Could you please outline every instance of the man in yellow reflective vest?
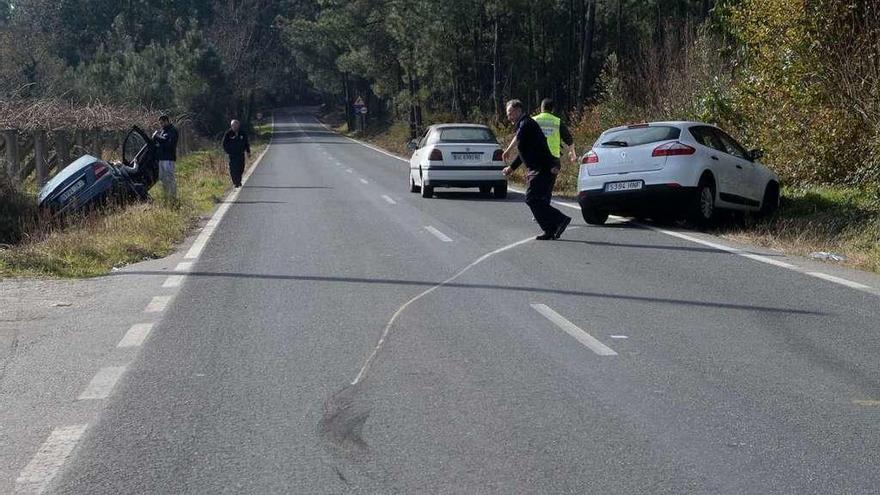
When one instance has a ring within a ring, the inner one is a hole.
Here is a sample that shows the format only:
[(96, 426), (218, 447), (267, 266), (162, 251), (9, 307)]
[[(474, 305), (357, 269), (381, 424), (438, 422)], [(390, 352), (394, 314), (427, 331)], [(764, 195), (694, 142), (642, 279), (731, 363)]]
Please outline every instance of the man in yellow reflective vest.
[(562, 153), (562, 145), (563, 143), (568, 147), (571, 160), (575, 162), (577, 158), (573, 138), (568, 129), (559, 117), (556, 116), (552, 113), (554, 109), (554, 101), (548, 97), (541, 101), (541, 113), (532, 117), (538, 123), (547, 139), (548, 146), (551, 153), (556, 159), (554, 176), (557, 175), (561, 166), (560, 158)]

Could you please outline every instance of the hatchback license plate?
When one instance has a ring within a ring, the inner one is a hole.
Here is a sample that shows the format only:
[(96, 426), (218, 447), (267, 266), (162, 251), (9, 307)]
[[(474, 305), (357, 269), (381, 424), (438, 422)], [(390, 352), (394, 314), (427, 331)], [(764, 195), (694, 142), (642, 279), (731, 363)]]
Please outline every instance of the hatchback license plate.
[(473, 153), (453, 152), (452, 155), (454, 160), (470, 161), (474, 161), (478, 160), (482, 157), (482, 153)]
[(636, 190), (641, 190), (643, 187), (643, 181), (627, 181), (625, 182), (618, 182), (610, 183), (606, 184), (605, 188), (605, 192), (631, 191)]

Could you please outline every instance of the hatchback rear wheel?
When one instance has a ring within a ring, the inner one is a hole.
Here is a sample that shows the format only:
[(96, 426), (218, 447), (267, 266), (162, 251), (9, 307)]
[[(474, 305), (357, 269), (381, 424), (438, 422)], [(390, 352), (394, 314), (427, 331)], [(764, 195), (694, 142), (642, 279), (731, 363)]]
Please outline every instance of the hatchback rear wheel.
[(586, 223), (592, 225), (604, 225), (607, 220), (609, 216), (609, 212), (582, 207), (582, 215)]
[(692, 212), (691, 217), (699, 226), (708, 226), (715, 220), (717, 212), (715, 201), (716, 194), (714, 181), (708, 177), (704, 177), (698, 185), (696, 198), (692, 207)]

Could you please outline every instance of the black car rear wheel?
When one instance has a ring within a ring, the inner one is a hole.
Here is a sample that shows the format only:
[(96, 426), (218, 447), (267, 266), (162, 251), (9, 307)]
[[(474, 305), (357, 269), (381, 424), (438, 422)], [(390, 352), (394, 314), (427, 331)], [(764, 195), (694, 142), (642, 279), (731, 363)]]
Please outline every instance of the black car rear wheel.
[(609, 217), (609, 211), (596, 210), (591, 208), (582, 207), (582, 214), (584, 219), (587, 224), (594, 225), (604, 225)]

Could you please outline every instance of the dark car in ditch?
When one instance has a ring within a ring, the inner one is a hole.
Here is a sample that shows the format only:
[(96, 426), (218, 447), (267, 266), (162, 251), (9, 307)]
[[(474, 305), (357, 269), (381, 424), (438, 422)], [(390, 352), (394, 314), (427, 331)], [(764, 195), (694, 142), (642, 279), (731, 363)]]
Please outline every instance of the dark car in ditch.
[(133, 126), (122, 143), (122, 163), (105, 161), (90, 155), (84, 155), (66, 167), (53, 177), (41, 190), (38, 199), (40, 207), (56, 215), (63, 215), (86, 210), (112, 202), (122, 203), (136, 200), (145, 201), (150, 199), (149, 191), (158, 179), (158, 164), (155, 153), (157, 144), (138, 127)]

